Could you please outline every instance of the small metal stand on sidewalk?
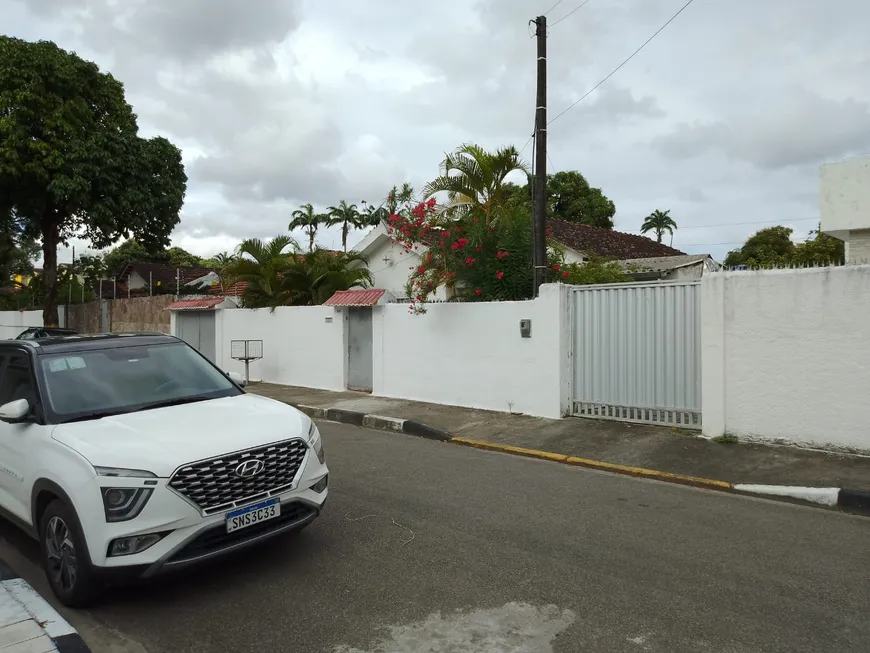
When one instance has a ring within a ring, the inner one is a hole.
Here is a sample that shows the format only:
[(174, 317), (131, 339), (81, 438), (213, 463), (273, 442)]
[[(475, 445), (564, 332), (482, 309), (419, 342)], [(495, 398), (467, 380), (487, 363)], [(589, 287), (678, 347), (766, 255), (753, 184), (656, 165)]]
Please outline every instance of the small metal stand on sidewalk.
[(245, 380), (246, 384), (250, 384), (249, 371), (249, 365), (251, 361), (263, 358), (263, 340), (231, 340), (231, 358), (245, 362)]

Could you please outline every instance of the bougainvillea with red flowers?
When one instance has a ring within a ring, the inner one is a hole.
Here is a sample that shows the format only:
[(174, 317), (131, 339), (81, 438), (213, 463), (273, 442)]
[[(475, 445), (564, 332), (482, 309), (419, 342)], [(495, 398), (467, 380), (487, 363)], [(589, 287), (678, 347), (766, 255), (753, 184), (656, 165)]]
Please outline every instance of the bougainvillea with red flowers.
[[(387, 220), (390, 237), (408, 253), (421, 252), (421, 262), (409, 268), (409, 279), (406, 290), (411, 300), (410, 311), (416, 314), (425, 312), (425, 303), (439, 287), (446, 287), (449, 296), (468, 301), (522, 300), (533, 297), (531, 217), (520, 208), (500, 208), (488, 225), (478, 211), (473, 210), (457, 218), (446, 218), (439, 210), (433, 198), (405, 212), (394, 214)], [(567, 275), (561, 271), (562, 255), (558, 248), (552, 246), (548, 251), (548, 281), (556, 281)]]

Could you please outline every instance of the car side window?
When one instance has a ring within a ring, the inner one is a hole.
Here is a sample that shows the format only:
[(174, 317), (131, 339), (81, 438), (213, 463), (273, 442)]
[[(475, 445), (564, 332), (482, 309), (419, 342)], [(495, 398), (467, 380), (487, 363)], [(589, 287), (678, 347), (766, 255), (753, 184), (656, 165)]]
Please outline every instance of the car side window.
[(0, 405), (20, 399), (26, 399), (34, 406), (36, 401), (36, 393), (33, 372), (30, 357), (23, 352), (17, 351), (0, 353), (2, 374), (0, 374)]

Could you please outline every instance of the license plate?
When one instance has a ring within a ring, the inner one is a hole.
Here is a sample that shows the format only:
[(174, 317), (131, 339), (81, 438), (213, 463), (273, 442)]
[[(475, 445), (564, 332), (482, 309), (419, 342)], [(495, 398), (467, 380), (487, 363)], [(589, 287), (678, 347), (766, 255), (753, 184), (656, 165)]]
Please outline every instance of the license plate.
[(227, 513), (226, 518), (226, 527), (228, 533), (254, 525), (280, 516), (280, 500), (275, 498)]

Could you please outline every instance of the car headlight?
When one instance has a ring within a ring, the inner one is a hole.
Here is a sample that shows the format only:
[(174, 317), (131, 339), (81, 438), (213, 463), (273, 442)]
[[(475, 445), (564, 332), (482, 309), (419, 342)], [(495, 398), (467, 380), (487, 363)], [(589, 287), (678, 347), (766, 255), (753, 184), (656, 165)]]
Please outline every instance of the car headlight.
[[(104, 507), (106, 522), (119, 522), (131, 520), (140, 514), (153, 492), (153, 487), (121, 487), (103, 486), (101, 490)], [(94, 468), (97, 475), (103, 477), (157, 479), (156, 475), (150, 471), (133, 469), (98, 466)], [(156, 485), (158, 481), (145, 481), (146, 485)]]
[(98, 466), (94, 468), (98, 476), (133, 478), (158, 478), (155, 474), (151, 472), (143, 470), (108, 467), (100, 467)]
[(317, 427), (313, 421), (311, 421), (308, 436), (308, 440), (310, 445), (314, 451), (320, 463), (323, 464), (325, 460), (325, 455), (321, 436)]
[(131, 520), (139, 515), (153, 492), (153, 488), (117, 487), (102, 487), (102, 493), (106, 522), (119, 522)]

